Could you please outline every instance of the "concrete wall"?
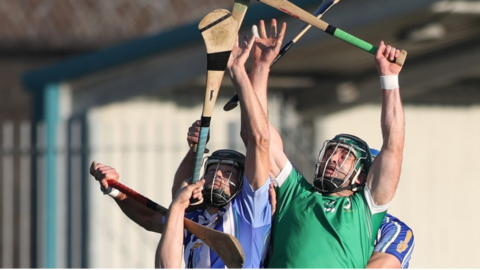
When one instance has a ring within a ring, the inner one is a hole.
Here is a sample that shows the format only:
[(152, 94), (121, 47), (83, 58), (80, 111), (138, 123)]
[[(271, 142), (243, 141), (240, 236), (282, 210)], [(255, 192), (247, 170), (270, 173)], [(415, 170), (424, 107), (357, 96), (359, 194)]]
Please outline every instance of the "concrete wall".
[[(470, 107), (443, 107), (405, 106), (406, 122), (406, 140), (401, 180), (389, 212), (404, 221), (413, 229), (416, 243), (414, 253), (410, 264), (410, 268), (480, 268), (480, 263), (478, 259), (479, 251), (477, 243), (480, 242), (480, 213), (476, 199), (478, 195), (476, 188), (480, 180), (477, 170), (479, 161), (480, 145), (477, 141), (480, 137), (480, 106)], [(327, 116), (317, 122), (317, 131), (320, 135), (316, 143), (319, 151), (322, 142), (338, 133), (352, 133), (366, 140), (372, 148), (380, 149), (382, 141), (380, 127), (380, 107), (371, 105), (353, 108), (347, 111)]]

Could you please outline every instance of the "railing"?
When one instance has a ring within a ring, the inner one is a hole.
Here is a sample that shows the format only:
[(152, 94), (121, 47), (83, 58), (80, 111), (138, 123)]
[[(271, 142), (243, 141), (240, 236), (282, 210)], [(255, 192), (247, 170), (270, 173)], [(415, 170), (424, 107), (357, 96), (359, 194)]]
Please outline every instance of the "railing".
[(6, 122), (0, 125), (0, 153), (1, 151), (0, 162), (1, 208), (1, 264), (2, 268), (11, 268), (16, 267), (27, 268), (31, 267), (30, 261), (31, 255), (31, 243), (30, 239), (32, 226), (31, 215), (31, 198), (30, 194), (31, 186), (30, 176), (31, 160), (31, 152), (30, 141), (31, 127), (28, 122), (16, 123), (10, 122)]

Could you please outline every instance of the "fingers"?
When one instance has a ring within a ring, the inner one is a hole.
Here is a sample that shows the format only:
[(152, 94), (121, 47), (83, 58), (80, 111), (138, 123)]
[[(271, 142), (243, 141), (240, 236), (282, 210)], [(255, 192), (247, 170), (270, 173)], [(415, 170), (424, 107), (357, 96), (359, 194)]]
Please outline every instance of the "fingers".
[(192, 133), (192, 134), (196, 132), (199, 132), (200, 128), (201, 122), (202, 121), (198, 120), (193, 123), (192, 124), (190, 128), (189, 126), (189, 134)]
[(273, 183), (270, 183), (269, 192), (271, 205), (272, 207), (272, 214), (273, 216), (276, 211), (276, 204), (277, 204), (275, 188)]
[(205, 181), (204, 179), (203, 179), (189, 186), (193, 189), (192, 191), (192, 195), (191, 197), (195, 199), (201, 200), (203, 198), (203, 194), (202, 192)]
[(197, 120), (193, 123), (192, 124), (191, 128), (198, 128), (199, 129), (201, 125), (201, 120)]
[[(187, 140), (189, 144), (189, 145), (196, 144), (198, 143), (198, 139), (200, 135), (200, 129), (201, 131), (200, 125), (201, 127), (201, 122), (202, 121), (198, 120), (197, 121), (193, 123), (191, 127), (188, 129), (187, 136)], [(207, 142), (209, 141), (210, 137), (210, 131), (207, 135)]]
[(272, 38), (276, 38), (277, 36), (277, 23), (275, 19), (272, 19), (271, 22), (270, 37)]
[(95, 179), (99, 181), (104, 179), (107, 180), (113, 180), (118, 181), (119, 177), (119, 175), (114, 168), (111, 167), (100, 163), (97, 163), (97, 165), (95, 167), (94, 173), (91, 175), (93, 175)]
[(391, 60), (391, 62), (395, 60), (396, 50), (397, 49), (389, 45), (387, 45), (385, 51), (384, 55), (386, 59), (387, 58), (390, 62)]
[(398, 75), (403, 67), (395, 63), (396, 59), (400, 56), (401, 52), (402, 51), (390, 45), (385, 44), (384, 41), (381, 41), (378, 47), (377, 52), (375, 56), (375, 62), (377, 70), (380, 76)]
[(198, 139), (200, 131), (200, 120), (196, 120), (188, 130), (187, 135), (187, 141), (190, 146), (198, 143)]
[(384, 53), (386, 48), (385, 42), (381, 41), (379, 46), (378, 47), (376, 55), (376, 59), (380, 59)]
[[(260, 20), (259, 24), (259, 28), (260, 30), (259, 31), (256, 25), (252, 25), (252, 35), (257, 36), (255, 37), (265, 39), (269, 38), (266, 33), (264, 20)], [(270, 38), (276, 39), (278, 38), (279, 34), (277, 30), (277, 23), (276, 19), (272, 19), (271, 21), (270, 32)], [(284, 36), (286, 27), (286, 23), (282, 23), (282, 27), (281, 32), (282, 36)]]
[(90, 168), (90, 173), (106, 190), (109, 186), (107, 180), (111, 180), (118, 181), (120, 176), (116, 170), (112, 167), (99, 163), (93, 162)]
[(265, 39), (263, 38), (267, 38), (265, 27), (265, 24), (263, 20), (260, 20), (259, 25), (260, 30), (259, 35), (260, 33), (260, 38)]
[[(277, 36), (277, 40), (281, 41), (283, 41), (284, 35), (285, 37), (286, 30), (286, 26), (287, 26), (286, 22), (283, 22), (279, 33)], [(280, 39), (281, 37), (281, 40)]]
[(283, 21), (280, 31), (276, 37), (276, 41), (275, 48), (277, 50), (279, 50), (281, 46), (285, 35), (286, 29), (286, 23), (284, 22)]
[(252, 35), (249, 40), (247, 36), (246, 38), (248, 39), (247, 44), (247, 48), (249, 52), (253, 46), (255, 40), (255, 36)]
[(191, 198), (199, 199), (203, 198), (202, 192), (205, 181), (206, 180), (202, 179), (194, 183), (190, 184), (183, 189), (182, 193), (186, 194), (186, 197), (183, 198), (188, 201), (190, 197)]
[[(202, 179), (194, 183), (192, 183), (192, 177), (187, 177), (189, 178), (186, 178), (182, 181), (181, 188), (186, 188), (192, 185), (194, 185), (198, 183), (202, 180), (205, 182), (205, 181), (206, 180)], [(203, 185), (204, 184), (200, 185), (203, 186)]]
[(90, 167), (89, 172), (92, 176), (93, 176), (95, 172), (95, 168), (97, 164), (97, 162), (95, 161), (93, 161)]
[(106, 179), (104, 179), (100, 180), (101, 187), (102, 185), (105, 190), (108, 189), (109, 185)]
[(399, 50), (394, 47), (390, 45), (387, 45), (383, 42), (385, 41), (381, 41), (379, 46), (377, 50), (376, 58), (378, 59), (382, 58), (382, 55), (384, 57), (391, 62), (395, 61), (396, 57), (398, 57), (400, 53), (400, 50)]
[[(199, 182), (184, 185), (180, 190), (178, 190), (174, 198), (174, 200), (172, 204), (178, 204), (182, 205), (186, 210), (190, 204), (190, 199), (192, 198), (200, 200), (204, 197), (201, 191), (202, 191), (205, 181), (206, 180), (202, 179), (198, 181)], [(186, 183), (185, 181), (184, 184)]]
[(389, 58), (391, 62), (395, 62), (395, 59), (399, 56), (400, 52), (400, 50), (395, 48), (396, 47), (392, 47), (391, 51), (390, 52), (390, 56)]
[[(271, 48), (279, 49), (280, 48), (284, 38), (286, 30), (286, 22), (282, 23), (280, 30), (280, 32), (278, 32), (277, 21), (274, 19), (271, 20), (270, 33), (270, 37), (267, 37), (265, 29), (265, 24), (263, 20), (262, 19), (259, 23), (259, 28), (255, 25), (252, 26), (252, 35), (256, 37), (257, 38), (265, 40), (270, 40), (265, 44), (270, 44), (267, 46), (272, 46)], [(263, 41), (264, 43), (268, 41)]]
[(234, 65), (243, 66), (247, 60), (250, 54), (251, 49), (253, 46), (255, 39), (255, 38), (252, 34), (252, 37), (244, 36), (244, 39), (239, 49), (234, 52), (232, 50), (232, 53), (229, 60), (229, 65), (232, 66)]
[(258, 27), (255, 25), (253, 25), (252, 28), (252, 36), (254, 36), (256, 38), (260, 38), (258, 30)]
[(189, 178), (184, 179), (181, 184), (180, 189), (181, 189), (189, 185), (192, 181), (192, 177), (187, 177)]

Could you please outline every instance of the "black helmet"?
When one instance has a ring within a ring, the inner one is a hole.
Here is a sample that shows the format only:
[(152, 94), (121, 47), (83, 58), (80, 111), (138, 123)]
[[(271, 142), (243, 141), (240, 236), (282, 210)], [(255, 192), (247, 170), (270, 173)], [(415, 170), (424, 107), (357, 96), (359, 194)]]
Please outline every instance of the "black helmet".
[[(234, 194), (229, 195), (225, 193), (223, 189), (215, 188), (214, 189), (212, 181), (212, 188), (204, 188), (203, 193), (204, 199), (206, 204), (212, 206), (218, 207), (222, 207), (226, 205), (240, 192), (243, 182), (243, 178), (245, 163), (245, 156), (237, 151), (226, 149), (214, 151), (208, 158), (207, 156), (204, 166), (204, 178), (209, 166), (213, 164), (217, 164), (217, 169), (220, 164), (229, 164), (238, 168), (239, 173), (238, 180), (239, 184)], [(228, 183), (233, 184), (230, 179)]]

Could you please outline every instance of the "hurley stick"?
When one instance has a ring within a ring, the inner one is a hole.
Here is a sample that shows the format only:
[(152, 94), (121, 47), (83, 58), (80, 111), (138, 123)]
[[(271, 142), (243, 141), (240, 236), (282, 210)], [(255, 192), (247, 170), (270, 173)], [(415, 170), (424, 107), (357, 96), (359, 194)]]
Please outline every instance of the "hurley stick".
[[(286, 0), (257, 0), (290, 15), (305, 22), (310, 24), (329, 34), (355, 46), (374, 55), (376, 54), (378, 48), (369, 43), (358, 38), (340, 29), (333, 26), (322, 20), (318, 19), (313, 15)], [(399, 57), (396, 58), (395, 63), (401, 66), (403, 65), (406, 58), (407, 53), (405, 50), (401, 50)]]
[[(235, 0), (231, 15), (237, 22), (237, 33), (240, 28), (242, 24), (245, 15), (247, 11), (250, 0)], [(194, 149), (196, 153), (199, 145), (194, 145)], [(206, 154), (207, 150), (205, 147), (205, 152)], [(198, 202), (194, 202), (195, 205)], [(208, 138), (207, 141), (205, 142), (208, 142)]]
[[(196, 153), (193, 173), (192, 182), (197, 182), (200, 178), (200, 171), (202, 164), (205, 148), (210, 126), (211, 118), (221, 84), (230, 54), (237, 36), (238, 25), (236, 20), (232, 16), (230, 12), (224, 9), (217, 9), (205, 16), (200, 22), (198, 27), (203, 37), (207, 52), (207, 76), (205, 97), (203, 105), (198, 143), (196, 149)], [(197, 204), (201, 201), (196, 201), (191, 204)]]
[[(302, 36), (311, 28), (311, 24), (306, 24), (297, 34), (294, 38), (284, 45), (282, 47), (278, 55), (273, 61), (271, 65), (272, 67)], [(339, 0), (326, 0), (322, 2), (322, 3), (316, 11), (315, 10), (314, 16), (319, 19), (334, 5), (341, 1)], [(223, 107), (224, 111), (229, 111), (237, 107), (239, 99), (238, 95), (234, 95)]]
[(250, 0), (235, 0), (234, 3), (234, 5), (232, 11), (232, 17), (237, 21), (238, 25), (238, 30), (239, 30), (241, 26), (245, 15), (247, 11)]

